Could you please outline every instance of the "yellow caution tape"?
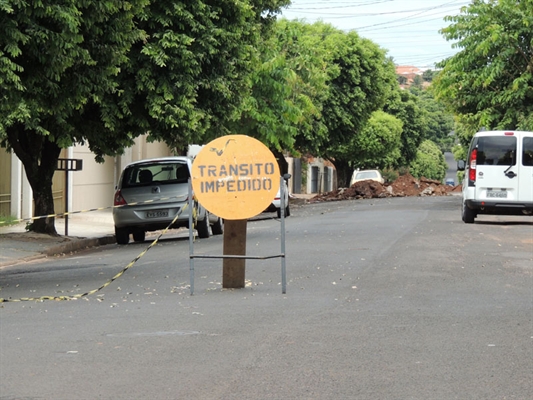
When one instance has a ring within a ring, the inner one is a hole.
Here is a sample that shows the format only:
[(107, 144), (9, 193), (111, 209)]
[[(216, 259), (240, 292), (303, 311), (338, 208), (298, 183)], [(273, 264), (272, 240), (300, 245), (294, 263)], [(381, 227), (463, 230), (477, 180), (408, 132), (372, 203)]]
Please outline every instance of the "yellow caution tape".
[[(53, 214), (37, 216), (22, 219), (10, 220), (9, 224), (13, 224), (26, 221), (31, 221), (48, 218), (65, 216), (82, 213), (89, 212), (106, 210), (110, 209), (126, 207), (152, 203), (160, 201), (164, 201), (179, 198), (184, 198), (184, 196), (174, 196), (170, 197), (166, 197), (158, 198), (141, 202), (134, 202), (126, 204), (114, 206), (103, 207), (62, 213)], [(0, 221), (0, 226), (8, 223), (8, 221)]]

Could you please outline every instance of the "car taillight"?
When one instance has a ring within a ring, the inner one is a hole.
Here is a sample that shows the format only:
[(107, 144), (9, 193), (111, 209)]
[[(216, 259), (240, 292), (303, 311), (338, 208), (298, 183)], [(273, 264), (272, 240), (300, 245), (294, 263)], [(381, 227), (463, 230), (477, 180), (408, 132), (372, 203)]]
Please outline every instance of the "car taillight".
[(126, 205), (127, 203), (123, 197), (120, 190), (117, 190), (114, 197), (114, 206), (117, 206)]
[(469, 179), (471, 182), (475, 182), (476, 178), (477, 155), (478, 150), (477, 149), (473, 149), (473, 150), (470, 157), (469, 172)]

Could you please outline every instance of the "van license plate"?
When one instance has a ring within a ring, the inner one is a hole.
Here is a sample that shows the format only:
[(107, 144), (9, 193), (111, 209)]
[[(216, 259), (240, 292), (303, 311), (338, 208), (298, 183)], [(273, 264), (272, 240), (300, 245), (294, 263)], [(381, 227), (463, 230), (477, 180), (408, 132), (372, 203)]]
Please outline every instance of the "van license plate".
[(168, 217), (168, 211), (153, 211), (151, 212), (147, 212), (146, 215), (147, 218), (153, 218)]
[(487, 190), (487, 198), (507, 198), (507, 191), (497, 190)]

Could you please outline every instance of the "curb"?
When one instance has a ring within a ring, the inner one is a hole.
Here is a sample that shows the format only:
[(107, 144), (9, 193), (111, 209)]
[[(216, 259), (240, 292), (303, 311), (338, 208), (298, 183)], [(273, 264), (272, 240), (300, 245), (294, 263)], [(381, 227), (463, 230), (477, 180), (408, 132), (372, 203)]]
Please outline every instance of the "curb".
[(85, 249), (112, 244), (116, 244), (116, 239), (114, 235), (108, 235), (103, 237), (93, 238), (84, 238), (49, 247), (36, 254), (19, 258), (14, 258), (8, 261), (0, 262), (0, 270), (9, 267), (24, 263), (42, 259), (47, 257), (56, 256), (63, 254), (75, 252)]
[(42, 253), (47, 256), (52, 256), (71, 252), (75, 252), (83, 249), (101, 246), (103, 245), (114, 244), (116, 243), (116, 239), (114, 235), (103, 236), (105, 237), (93, 238), (89, 238), (71, 241), (66, 243), (50, 247)]

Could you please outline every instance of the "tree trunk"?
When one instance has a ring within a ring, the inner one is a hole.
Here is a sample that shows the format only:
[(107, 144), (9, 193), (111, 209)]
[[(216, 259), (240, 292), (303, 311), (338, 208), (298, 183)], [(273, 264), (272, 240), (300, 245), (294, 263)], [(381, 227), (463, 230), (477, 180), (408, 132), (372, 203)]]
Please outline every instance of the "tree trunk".
[(282, 176), (287, 173), (288, 173), (288, 163), (285, 158), (282, 152), (275, 149), (273, 150), (271, 150), (275, 157), (278, 162), (278, 163), (280, 170), (280, 175)]
[(337, 174), (338, 187), (349, 187), (351, 176), (353, 172), (353, 168), (351, 167), (347, 161), (333, 160), (332, 161), (335, 166)]
[[(25, 130), (21, 125), (8, 128), (7, 132), (12, 149), (24, 165), (25, 172), (33, 192), (34, 206), (34, 216), (41, 216), (54, 214), (54, 203), (52, 189), (52, 181), (54, 173), (56, 169), (61, 149), (56, 143), (49, 141), (48, 136), (43, 136), (34, 132)], [(29, 229), (34, 232), (52, 235), (58, 235), (55, 228), (55, 218), (49, 217), (34, 220)]]

